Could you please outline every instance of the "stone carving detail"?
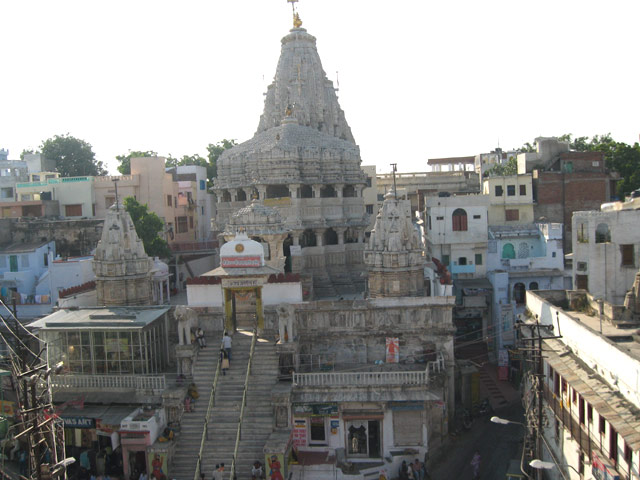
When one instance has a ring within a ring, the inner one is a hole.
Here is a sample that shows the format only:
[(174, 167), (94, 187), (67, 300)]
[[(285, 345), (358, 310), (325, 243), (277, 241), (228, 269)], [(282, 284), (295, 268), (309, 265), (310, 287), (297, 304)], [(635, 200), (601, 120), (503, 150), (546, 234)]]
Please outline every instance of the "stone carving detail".
[(364, 258), (369, 272), (369, 296), (374, 297), (391, 296), (395, 297), (408, 296), (419, 296), (424, 294), (424, 270), (425, 258), (423, 252), (423, 247), (419, 232), (411, 219), (411, 206), (408, 200), (398, 199), (392, 193), (388, 193), (379, 212), (366, 249)]
[(150, 305), (152, 300), (151, 278), (153, 267), (153, 260), (146, 255), (143, 244), (136, 233), (134, 224), (130, 216), (122, 206), (113, 205), (107, 212), (105, 220), (101, 239), (97, 245), (93, 261), (93, 268), (96, 278), (97, 304), (109, 306), (136, 305)]
[(195, 326), (197, 315), (195, 311), (183, 305), (180, 305), (175, 308), (174, 315), (177, 320), (178, 326), (178, 345), (191, 345), (191, 331)]

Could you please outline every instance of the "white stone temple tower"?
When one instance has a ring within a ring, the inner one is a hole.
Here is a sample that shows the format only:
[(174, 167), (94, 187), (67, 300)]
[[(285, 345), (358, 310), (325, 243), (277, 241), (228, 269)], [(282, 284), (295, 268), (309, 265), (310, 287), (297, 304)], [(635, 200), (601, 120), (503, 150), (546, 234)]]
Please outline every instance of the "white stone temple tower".
[(397, 297), (420, 296), (425, 295), (424, 278), (424, 270), (425, 262), (424, 251), (419, 232), (413, 224), (411, 218), (411, 206), (409, 200), (398, 198), (396, 194), (390, 192), (385, 195), (385, 199), (376, 219), (375, 225), (364, 253), (365, 262), (368, 269), (368, 289), (370, 297)]
[(255, 197), (266, 207), (278, 209), (288, 234), (278, 251), (291, 252), (289, 261), (292, 272), (308, 276), (305, 280), (318, 298), (364, 290), (364, 266), (363, 262), (364, 234), (368, 221), (361, 195), (367, 181), (360, 168), (360, 153), (338, 101), (335, 89), (323, 70), (316, 46), (316, 39), (298, 24), (282, 40), (282, 49), (274, 80), (267, 90), (264, 109), (256, 132), (253, 138), (224, 152), (218, 160), (218, 174), (213, 190), (217, 197), (217, 215), (213, 229), (220, 232), (229, 231), (227, 224), (234, 212), (248, 205)]
[(137, 234), (132, 220), (128, 212), (120, 205), (115, 204), (109, 208), (105, 220), (101, 239), (98, 243), (93, 262), (93, 268), (96, 276), (97, 306), (104, 306), (150, 305), (152, 301), (152, 272), (154, 265), (153, 260), (149, 258), (145, 252), (143, 244)]

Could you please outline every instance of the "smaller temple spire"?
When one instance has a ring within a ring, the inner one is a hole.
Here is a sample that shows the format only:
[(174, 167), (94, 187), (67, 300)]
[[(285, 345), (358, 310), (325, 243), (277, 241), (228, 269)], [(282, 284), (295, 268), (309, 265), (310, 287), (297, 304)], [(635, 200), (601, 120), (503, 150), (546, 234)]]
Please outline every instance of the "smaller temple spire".
[(300, 28), (302, 24), (302, 22), (298, 13), (296, 10), (295, 5), (299, 0), (287, 0), (288, 3), (291, 3), (292, 7), (293, 17), (293, 24), (294, 28)]

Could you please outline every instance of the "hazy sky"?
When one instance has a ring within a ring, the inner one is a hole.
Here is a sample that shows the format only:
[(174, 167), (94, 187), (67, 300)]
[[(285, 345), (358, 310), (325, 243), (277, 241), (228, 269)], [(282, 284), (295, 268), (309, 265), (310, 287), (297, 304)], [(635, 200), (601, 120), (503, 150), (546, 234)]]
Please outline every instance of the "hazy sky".
[[(465, 1), (302, 0), (297, 4), (304, 27), (315, 37), (325, 72), (332, 81), (339, 79), (339, 100), (361, 151), (363, 164), (376, 164), (379, 171), (389, 171), (389, 163), (396, 162), (400, 171), (425, 171), (427, 158), (478, 154), (500, 146), (508, 150), (541, 135), (590, 135), (611, 132), (615, 139), (629, 143), (639, 140), (640, 0), (617, 0), (505, 0)], [(254, 134), (263, 108), (263, 94), (275, 73), (282, 38), (291, 27), (291, 6), (284, 0), (89, 0), (0, 1), (1, 37), (0, 46), (0, 147), (10, 149), (10, 159), (16, 159), (24, 148), (37, 148), (44, 139), (67, 132), (92, 144), (97, 156), (116, 174), (116, 155), (132, 150), (154, 150), (163, 155), (206, 154), (206, 145), (228, 137), (244, 142)]]

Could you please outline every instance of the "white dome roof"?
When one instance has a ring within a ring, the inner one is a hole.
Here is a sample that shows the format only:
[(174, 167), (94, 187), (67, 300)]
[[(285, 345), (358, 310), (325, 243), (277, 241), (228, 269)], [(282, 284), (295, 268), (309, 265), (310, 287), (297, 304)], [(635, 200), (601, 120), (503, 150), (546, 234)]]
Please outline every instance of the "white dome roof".
[(249, 239), (245, 233), (238, 233), (233, 240), (226, 243), (221, 247), (220, 252), (221, 266), (230, 267), (264, 266), (264, 248), (259, 242)]

